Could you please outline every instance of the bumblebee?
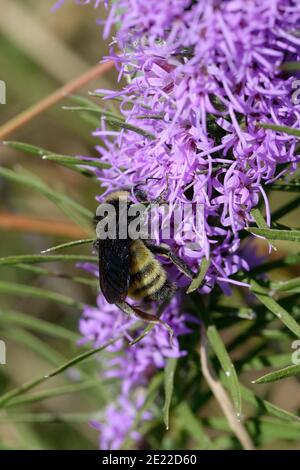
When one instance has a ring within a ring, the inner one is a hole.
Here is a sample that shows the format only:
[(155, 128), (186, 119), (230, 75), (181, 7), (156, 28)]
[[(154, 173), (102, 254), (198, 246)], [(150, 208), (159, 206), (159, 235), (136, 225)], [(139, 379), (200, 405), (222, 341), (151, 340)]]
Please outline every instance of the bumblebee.
[[(137, 306), (133, 306), (126, 302), (126, 297), (144, 302), (155, 301), (165, 306), (176, 291), (176, 286), (168, 280), (166, 271), (160, 262), (156, 259), (155, 255), (159, 255), (169, 259), (187, 276), (193, 280), (194, 274), (186, 264), (172, 252), (168, 246), (150, 244), (148, 240), (140, 239), (132, 239), (128, 234), (126, 238), (119, 237), (119, 220), (120, 202), (124, 202), (127, 210), (134, 203), (130, 200), (131, 192), (127, 190), (121, 190), (108, 194), (104, 204), (111, 204), (116, 210), (116, 238), (97, 239), (94, 244), (99, 256), (99, 271), (100, 289), (108, 303), (115, 304), (126, 314), (133, 315), (149, 323), (161, 323), (171, 332), (168, 325), (156, 316), (140, 310)], [(95, 225), (100, 221), (101, 217), (96, 215), (94, 219)], [(145, 201), (144, 192), (140, 192), (138, 196)], [(126, 217), (128, 224), (131, 217)]]

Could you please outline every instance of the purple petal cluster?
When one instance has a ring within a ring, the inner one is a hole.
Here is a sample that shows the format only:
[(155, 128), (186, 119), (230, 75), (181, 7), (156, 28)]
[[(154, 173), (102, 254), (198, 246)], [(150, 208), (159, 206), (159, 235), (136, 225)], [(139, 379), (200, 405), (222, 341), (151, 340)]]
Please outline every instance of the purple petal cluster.
[[(186, 353), (180, 349), (179, 336), (192, 332), (185, 322), (196, 322), (192, 316), (180, 313), (180, 300), (178, 296), (174, 297), (162, 316), (163, 320), (167, 322), (173, 328), (175, 335), (173, 346), (170, 345), (169, 331), (159, 326), (155, 326), (151, 332), (142, 340), (133, 345), (129, 346), (129, 342), (138, 337), (142, 332), (141, 328), (134, 331), (135, 321), (127, 318), (115, 305), (109, 304), (99, 295), (97, 308), (85, 307), (79, 328), (83, 338), (79, 343), (92, 342), (96, 348), (115, 337), (123, 336), (106, 349), (111, 355), (106, 361), (102, 375), (104, 379), (112, 378), (119, 379), (121, 384), (120, 394), (114, 403), (106, 407), (104, 419), (99, 423), (93, 423), (100, 431), (100, 445), (102, 449), (110, 449), (119, 448), (128, 435), (135, 441), (139, 441), (140, 436), (133, 428), (134, 419), (139, 408), (143, 406), (148, 383), (157, 369), (161, 369), (165, 367), (167, 359), (171, 357), (178, 358)], [(150, 419), (151, 414), (145, 412), (141, 419)]]
[[(195, 230), (192, 241), (189, 233), (174, 239), (173, 248), (197, 272), (202, 257), (210, 257), (212, 261), (203, 290), (208, 291), (217, 283), (223, 287), (245, 262), (239, 259), (240, 231), (252, 221), (251, 211), (262, 197), (265, 204), (268, 224), (271, 218), (265, 188), (275, 180), (296, 168), (300, 158), (296, 152), (297, 139), (286, 134), (261, 127), (262, 123), (300, 127), (300, 105), (292, 102), (294, 79), (281, 70), (282, 62), (300, 60), (300, 39), (298, 33), (300, 22), (299, 2), (294, 0), (233, 0), (224, 2), (218, 0), (180, 1), (170, 0), (166, 2), (121, 0), (112, 4), (106, 25), (106, 33), (113, 23), (119, 22), (121, 26), (112, 45), (122, 53), (110, 53), (121, 73), (129, 82), (120, 93), (106, 92), (107, 98), (122, 97), (121, 112), (127, 123), (149, 132), (150, 137), (144, 137), (133, 131), (109, 131), (103, 118), (99, 128), (94, 134), (102, 139), (102, 145), (98, 147), (102, 160), (111, 164), (112, 168), (98, 173), (102, 184), (109, 191), (117, 187), (144, 182), (144, 188), (152, 199), (163, 193), (169, 204), (184, 205), (191, 202), (203, 205), (204, 211), (203, 225), (200, 232)], [(193, 242), (198, 248), (191, 249), (187, 241)], [(192, 195), (187, 196), (187, 188), (192, 188)], [(157, 180), (147, 180), (150, 175)]]
[[(93, 427), (100, 432), (100, 448), (104, 450), (119, 450), (127, 439), (128, 440), (138, 443), (141, 439), (140, 433), (134, 430), (134, 423), (137, 413), (143, 405), (145, 397), (144, 391), (140, 391), (134, 399), (135, 400), (130, 400), (125, 396), (120, 396), (116, 402), (116, 403), (108, 405), (105, 411), (105, 416), (103, 422), (92, 422)], [(149, 420), (153, 417), (150, 412), (144, 411), (141, 417), (142, 421)]]

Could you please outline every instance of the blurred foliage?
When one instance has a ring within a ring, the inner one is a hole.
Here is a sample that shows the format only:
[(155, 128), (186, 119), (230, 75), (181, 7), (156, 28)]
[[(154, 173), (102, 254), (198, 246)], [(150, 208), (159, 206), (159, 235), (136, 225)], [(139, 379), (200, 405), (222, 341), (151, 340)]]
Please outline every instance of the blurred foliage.
[[(7, 366), (0, 365), (0, 448), (37, 449), (97, 449), (97, 433), (89, 426), (89, 420), (101, 417), (101, 411), (115, 394), (115, 382), (99, 380), (100, 361), (85, 347), (76, 345), (78, 338), (77, 328), (82, 303), (94, 304), (97, 288), (91, 278), (77, 269), (66, 255), (91, 256), (91, 245), (80, 245), (49, 255), (51, 263), (38, 263), (38, 257), (8, 258), (29, 253), (39, 255), (42, 250), (75, 239), (65, 226), (65, 235), (55, 236), (51, 233), (40, 233), (35, 227), (31, 230), (14, 229), (7, 223), (7, 215), (34, 217), (36, 221), (50, 221), (53, 225), (61, 223), (79, 224), (82, 234), (88, 236), (87, 220), (96, 207), (95, 197), (100, 191), (97, 182), (79, 173), (71, 160), (42, 160), (32, 148), (1, 145), (0, 152), (0, 259), (0, 279), (0, 337), (7, 344)], [(252, 291), (259, 300), (250, 313), (245, 289), (235, 288), (232, 298), (221, 297), (217, 291), (211, 299), (211, 315), (205, 315), (205, 303), (195, 306), (193, 293), (189, 298), (191, 311), (202, 314), (213, 354), (212, 359), (219, 376), (231, 394), (237, 412), (242, 408), (242, 416), (257, 449), (299, 449), (300, 426), (299, 415), (300, 402), (298, 370), (291, 370), (292, 343), (299, 334), (296, 324), (300, 317), (299, 295), (300, 291), (299, 243), (277, 239), (270, 260), (270, 282), (258, 277), (252, 284)], [(93, 9), (82, 15), (78, 7), (70, 4), (55, 15), (49, 12), (54, 0), (6, 0), (1, 3), (0, 38), (0, 78), (7, 83), (7, 105), (0, 107), (0, 125), (93, 65), (107, 52), (107, 44), (101, 43)], [(145, 434), (145, 446), (156, 449), (205, 448), (235, 449), (241, 447), (228, 427), (202, 376), (197, 352), (199, 336), (196, 331), (191, 337), (182, 339), (183, 348), (187, 342), (191, 354), (167, 365), (165, 376), (157, 374), (150, 385), (147, 405), (155, 410), (155, 421), (135, 424)], [(71, 113), (57, 105), (8, 137), (48, 150), (48, 154), (95, 156), (94, 140), (90, 135), (94, 125), (79, 117), (83, 114), (96, 117), (87, 109)], [(272, 212), (280, 209), (278, 220), (282, 226), (297, 228), (300, 213), (298, 193), (276, 190), (270, 194)], [(81, 95), (86, 96), (88, 90), (116, 86), (116, 75), (113, 71), (81, 90)], [(258, 251), (268, 257), (267, 242), (255, 239)], [(282, 369), (272, 382), (266, 373)], [(64, 100), (63, 106), (75, 106), (71, 100)], [(108, 353), (101, 351), (101, 361), (105, 361)], [(169, 424), (170, 431), (165, 430), (164, 421)], [(226, 372), (234, 371), (229, 380)], [(50, 49), (49, 61), (44, 59)], [(124, 447), (132, 447), (129, 440)]]

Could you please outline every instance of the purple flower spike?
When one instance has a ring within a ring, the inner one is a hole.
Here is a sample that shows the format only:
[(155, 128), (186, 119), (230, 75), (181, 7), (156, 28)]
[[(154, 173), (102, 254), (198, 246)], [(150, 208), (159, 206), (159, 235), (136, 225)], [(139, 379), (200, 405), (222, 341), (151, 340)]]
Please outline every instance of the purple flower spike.
[[(248, 270), (254, 256), (241, 248), (240, 232), (254, 221), (251, 212), (262, 199), (266, 209), (266, 223), (271, 224), (269, 205), (265, 187), (278, 179), (295, 171), (299, 162), (296, 137), (262, 127), (261, 123), (300, 128), (300, 103), (293, 99), (295, 79), (282, 70), (282, 63), (300, 60), (300, 0), (148, 0), (118, 0), (110, 4), (103, 36), (108, 37), (113, 26), (118, 26), (108, 59), (114, 60), (120, 77), (128, 81), (123, 90), (106, 92), (105, 100), (119, 97), (121, 115), (130, 128), (110, 129), (103, 116), (94, 134), (102, 141), (97, 148), (101, 161), (110, 165), (109, 169), (95, 169), (94, 173), (105, 191), (98, 200), (102, 201), (108, 191), (139, 184), (145, 190), (150, 201), (162, 195), (171, 208), (179, 207), (183, 212), (187, 204), (197, 208), (183, 224), (188, 229), (165, 239), (159, 226), (154, 233), (155, 242), (168, 242), (175, 253), (183, 259), (193, 271), (197, 273), (203, 257), (211, 259), (201, 291), (208, 294), (217, 284), (226, 295), (231, 293), (230, 284), (238, 282), (230, 278), (241, 269)], [(162, 317), (175, 331), (174, 349), (170, 348), (167, 331), (157, 325), (142, 341), (131, 347), (127, 346), (132, 334), (132, 323), (99, 296), (97, 309), (86, 308), (79, 327), (85, 339), (98, 346), (120, 332), (124, 338), (109, 349), (114, 355), (106, 363), (105, 376), (121, 379), (120, 402), (107, 408), (105, 418), (99, 426), (102, 448), (120, 448), (126, 434), (138, 442), (140, 438), (131, 428), (138, 405), (134, 400), (137, 390), (145, 388), (155, 371), (164, 367), (168, 358), (186, 354), (180, 349), (179, 336), (190, 332), (185, 322), (192, 320), (182, 313), (181, 301), (177, 294)], [(189, 281), (167, 263), (168, 275), (176, 281), (179, 288)], [(78, 3), (100, 6), (101, 1), (86, 0)], [(200, 228), (196, 223), (196, 211), (201, 211), (202, 221)], [(144, 133), (135, 132), (134, 128), (142, 129)]]

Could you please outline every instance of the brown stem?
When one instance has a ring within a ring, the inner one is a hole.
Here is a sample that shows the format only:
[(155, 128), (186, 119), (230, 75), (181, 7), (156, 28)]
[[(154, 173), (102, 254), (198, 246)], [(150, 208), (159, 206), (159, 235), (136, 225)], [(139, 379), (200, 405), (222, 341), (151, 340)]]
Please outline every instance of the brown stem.
[(208, 349), (208, 340), (204, 325), (201, 329), (200, 358), (201, 362), (202, 373), (214, 396), (222, 410), (226, 418), (231, 429), (245, 450), (254, 450), (254, 446), (248, 433), (242, 422), (238, 420), (231, 401), (227, 393), (220, 382), (209, 358)]
[(86, 84), (102, 75), (113, 67), (113, 62), (109, 60), (109, 62), (98, 64), (79, 77), (60, 88), (47, 97), (10, 120), (2, 126), (0, 128), (0, 140), (2, 140), (22, 126), (30, 121), (35, 117), (54, 105), (63, 99), (68, 95), (73, 93), (84, 86)]
[(29, 216), (6, 213), (0, 213), (0, 230), (11, 230), (23, 232), (36, 233), (47, 235), (66, 237), (77, 240), (85, 237), (90, 234), (83, 229), (72, 223), (54, 220), (40, 219)]

